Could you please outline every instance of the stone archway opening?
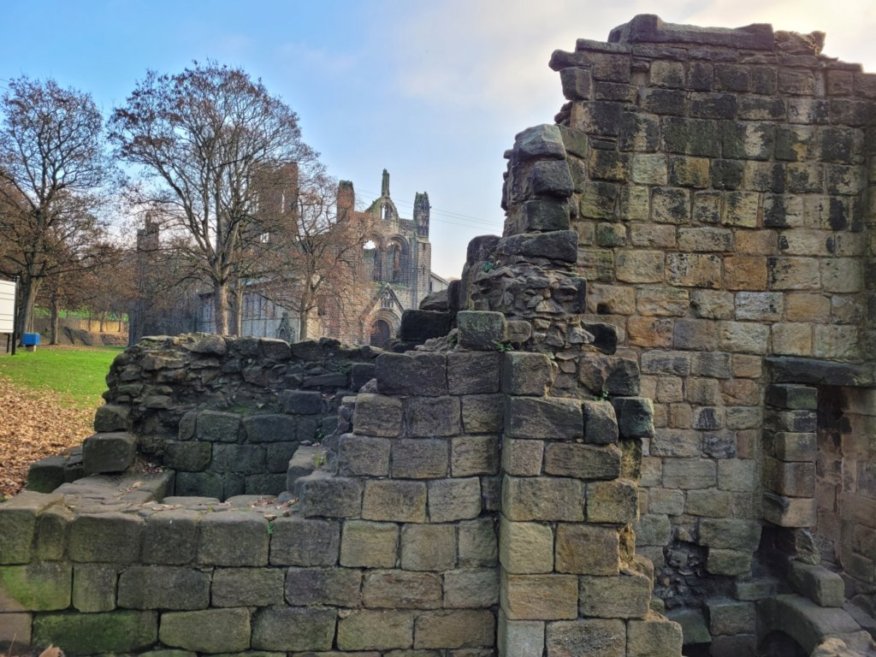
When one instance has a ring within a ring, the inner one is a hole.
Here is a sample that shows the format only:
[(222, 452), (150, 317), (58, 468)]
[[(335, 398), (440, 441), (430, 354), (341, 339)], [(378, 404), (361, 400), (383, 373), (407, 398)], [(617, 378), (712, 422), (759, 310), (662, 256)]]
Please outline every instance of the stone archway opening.
[(388, 322), (382, 319), (378, 319), (373, 322), (371, 326), (369, 344), (376, 347), (383, 348), (387, 347), (392, 334), (392, 330)]

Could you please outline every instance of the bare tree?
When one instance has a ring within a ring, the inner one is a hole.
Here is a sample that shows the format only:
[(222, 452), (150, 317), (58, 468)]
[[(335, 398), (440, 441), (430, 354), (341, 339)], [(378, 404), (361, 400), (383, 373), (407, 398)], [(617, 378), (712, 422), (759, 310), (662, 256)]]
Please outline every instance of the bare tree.
[(61, 88), (53, 81), (37, 81), (22, 77), (11, 81), (0, 101), (0, 197), (4, 210), (0, 211), (0, 232), (7, 244), (3, 254), (3, 270), (19, 277), (21, 293), (16, 315), (16, 329), (20, 334), (32, 325), (33, 308), (39, 286), (46, 278), (86, 264), (91, 257), (86, 247), (100, 234), (101, 224), (94, 213), (100, 198), (98, 190), (110, 172), (103, 150), (101, 115), (90, 96), (74, 90)]
[(300, 169), (316, 163), (316, 154), (301, 141), (297, 115), (282, 101), (270, 95), (262, 83), (251, 79), (244, 71), (209, 62), (170, 76), (149, 72), (123, 105), (112, 113), (110, 137), (123, 159), (140, 166), (152, 184), (147, 200), (156, 205), (190, 235), (189, 250), (212, 285), (217, 333), (228, 333), (229, 289), (246, 268), (245, 259), (262, 257), (255, 215), (259, 196), (257, 181), (260, 173), (296, 162)]

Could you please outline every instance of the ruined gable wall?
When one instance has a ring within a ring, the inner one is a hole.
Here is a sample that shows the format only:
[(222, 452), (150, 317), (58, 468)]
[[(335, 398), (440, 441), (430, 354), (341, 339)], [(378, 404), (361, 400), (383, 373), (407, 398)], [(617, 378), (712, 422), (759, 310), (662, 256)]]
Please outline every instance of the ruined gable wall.
[[(873, 356), (873, 195), (867, 192), (873, 180), (875, 76), (863, 73), (859, 67), (819, 55), (817, 42), (760, 26), (735, 30), (715, 30), (664, 25), (655, 17), (641, 16), (613, 32), (610, 44), (580, 40), (574, 52), (554, 52), (550, 66), (559, 71), (567, 103), (556, 118), (565, 138), (574, 191), (570, 199), (571, 226), (578, 231), (579, 273), (589, 281), (588, 318), (611, 322), (622, 332), (620, 353), (636, 359), (642, 371), (642, 395), (653, 398), (656, 430), (643, 458), (641, 517), (637, 538), (642, 551), (666, 574), (662, 595), (669, 605), (696, 603), (715, 589), (701, 583), (711, 575), (748, 576), (757, 539), (762, 487), (779, 505), (766, 516), (775, 523), (801, 526), (780, 505), (799, 500), (814, 514), (810, 481), (795, 488), (789, 481), (800, 471), (776, 458), (775, 467), (762, 468), (763, 459), (775, 459), (762, 445), (763, 405), (770, 358), (837, 361), (870, 366)], [(703, 529), (732, 517), (750, 528), (748, 538), (731, 542)], [(767, 427), (772, 432), (795, 432), (780, 419)]]

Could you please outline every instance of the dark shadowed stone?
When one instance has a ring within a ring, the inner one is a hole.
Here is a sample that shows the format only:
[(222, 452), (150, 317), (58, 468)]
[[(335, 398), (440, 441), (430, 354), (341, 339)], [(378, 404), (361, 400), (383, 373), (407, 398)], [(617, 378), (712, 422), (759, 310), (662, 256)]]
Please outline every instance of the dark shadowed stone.
[(163, 464), (171, 469), (193, 472), (204, 471), (210, 463), (212, 456), (212, 445), (208, 443), (189, 441), (168, 441), (165, 445), (165, 451)]
[(316, 414), (321, 412), (323, 408), (322, 394), (315, 391), (284, 390), (280, 396), (280, 400), (283, 405), (284, 412), (294, 414)]
[(568, 262), (577, 262), (577, 252), (578, 234), (574, 231), (568, 230), (566, 231), (554, 231), (546, 233), (528, 233), (510, 236), (501, 239), (497, 247), (497, 253), (504, 255), (518, 255), (526, 257), (537, 257), (546, 258)]
[(352, 479), (326, 476), (324, 472), (315, 472), (310, 475), (301, 478), (296, 481), (296, 489), (302, 504), (302, 509), (305, 517), (358, 518), (361, 514), (362, 498), (362, 488), (359, 481)]
[(555, 125), (544, 124), (528, 128), (515, 136), (515, 150), (520, 160), (524, 160), (540, 158), (553, 159), (563, 159), (566, 155), (559, 128)]
[(438, 311), (445, 312), (449, 311), (448, 294), (449, 294), (448, 289), (445, 289), (430, 293), (419, 303), (419, 309), (421, 310)]
[(130, 408), (123, 406), (110, 404), (106, 404), (97, 409), (94, 420), (94, 431), (100, 433), (122, 431), (126, 431), (129, 427), (129, 416)]
[(198, 562), (202, 564), (224, 566), (262, 566), (267, 564), (269, 539), (267, 520), (259, 514), (240, 511), (225, 511), (205, 514), (200, 523), (200, 534), (198, 554)]
[(623, 438), (634, 438), (649, 437), (654, 435), (653, 414), (653, 405), (650, 399), (638, 397), (620, 397), (612, 400), (617, 417), (620, 434)]
[(184, 610), (203, 609), (209, 606), (211, 578), (209, 573), (197, 569), (173, 566), (141, 566), (135, 565), (122, 571), (118, 581), (118, 603), (120, 607), (139, 609), (161, 609)]
[(430, 396), (447, 394), (446, 359), (445, 354), (411, 352), (404, 354), (383, 353), (376, 360), (376, 375), (379, 392), (383, 394), (391, 394)]
[(287, 603), (293, 606), (328, 605), (352, 608), (359, 606), (361, 581), (362, 577), (359, 570), (344, 568), (289, 568), (286, 574), (285, 587), (285, 596)]
[(809, 386), (789, 384), (775, 384), (767, 387), (766, 399), (767, 403), (778, 408), (809, 410), (817, 410), (817, 389), (813, 387)]
[(571, 399), (555, 398), (511, 397), (507, 403), (505, 428), (507, 437), (547, 439), (574, 439), (583, 438), (584, 430), (583, 414), (580, 401)]
[(83, 444), (83, 457), (86, 474), (122, 472), (132, 465), (136, 455), (137, 439), (133, 434), (123, 432), (95, 434), (86, 439)]
[(82, 614), (61, 613), (41, 614), (34, 619), (33, 632), (33, 643), (40, 646), (63, 645), (66, 654), (122, 653), (140, 651), (154, 644), (158, 637), (158, 613), (153, 611), (132, 611), (126, 610), (104, 613)]
[(616, 443), (619, 435), (618, 424), (612, 404), (607, 401), (583, 401), (582, 406), (584, 414), (585, 441), (592, 444), (609, 444)]
[(614, 28), (609, 35), (608, 43), (657, 43), (690, 44), (709, 46), (720, 46), (735, 49), (772, 50), (776, 47), (772, 26), (768, 24), (753, 24), (739, 28), (717, 28), (675, 24), (663, 22), (657, 15), (641, 14), (634, 17), (630, 22)]
[(770, 368), (775, 383), (792, 383), (849, 386), (862, 386), (873, 385), (874, 379), (874, 373), (870, 367), (848, 363), (843, 363), (806, 358), (792, 357), (766, 357), (766, 362)]
[(239, 414), (219, 411), (206, 410), (199, 414), (197, 420), (197, 435), (199, 439), (214, 442), (238, 442), (241, 418)]
[(495, 351), (478, 353), (466, 352), (452, 352), (448, 354), (448, 389), (451, 394), (495, 393), (499, 391), (500, 376), (503, 354)]
[(604, 354), (614, 354), (616, 350), (618, 341), (617, 328), (613, 325), (605, 323), (584, 323), (583, 328), (593, 336), (592, 345)]
[(374, 363), (354, 363), (351, 368), (351, 387), (353, 391), (357, 391), (370, 380), (375, 377), (376, 367)]
[(573, 189), (573, 183), (568, 165), (565, 160), (557, 161), (538, 161), (532, 167), (528, 181), (532, 194), (563, 198), (571, 196)]
[(30, 491), (45, 493), (49, 493), (65, 482), (65, 474), (64, 472), (65, 460), (64, 456), (52, 456), (40, 460), (30, 465), (28, 471), (26, 488)]
[(188, 343), (182, 344), (184, 348), (194, 353), (216, 355), (224, 355), (228, 349), (225, 340), (222, 336), (212, 334), (196, 334), (192, 336), (193, 341)]
[(273, 522), (270, 547), (270, 564), (275, 565), (316, 566), (330, 566), (337, 563), (340, 543), (340, 527), (337, 522), (296, 518), (279, 518)]
[(458, 335), (460, 347), (482, 351), (492, 351), (500, 347), (505, 338), (505, 319), (503, 314), (499, 312), (483, 311), (460, 311), (457, 316)]
[(431, 338), (442, 337), (450, 332), (453, 318), (453, 314), (449, 312), (422, 310), (405, 310), (402, 314), (401, 323), (398, 334), (399, 339), (405, 342), (420, 344)]
[[(296, 440), (297, 435), (296, 426), (296, 419), (287, 415), (279, 414), (250, 415), (243, 419), (244, 432), (247, 440), (255, 443), (278, 442), (288, 442)], [(317, 393), (311, 393), (317, 395), (317, 401), (321, 406), (321, 395)]]

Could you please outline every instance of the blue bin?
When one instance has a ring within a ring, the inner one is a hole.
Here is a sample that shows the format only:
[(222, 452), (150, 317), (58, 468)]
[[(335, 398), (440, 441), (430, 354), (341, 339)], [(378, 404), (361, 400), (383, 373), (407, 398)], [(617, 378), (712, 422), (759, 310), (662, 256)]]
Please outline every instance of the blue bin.
[(22, 346), (29, 347), (36, 346), (40, 344), (40, 333), (24, 333), (22, 337)]

